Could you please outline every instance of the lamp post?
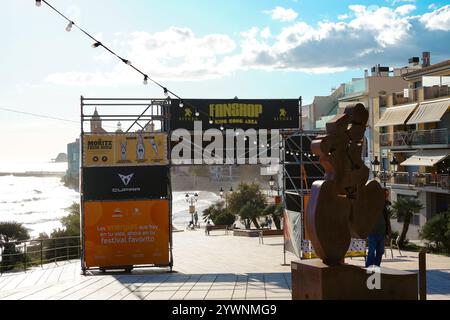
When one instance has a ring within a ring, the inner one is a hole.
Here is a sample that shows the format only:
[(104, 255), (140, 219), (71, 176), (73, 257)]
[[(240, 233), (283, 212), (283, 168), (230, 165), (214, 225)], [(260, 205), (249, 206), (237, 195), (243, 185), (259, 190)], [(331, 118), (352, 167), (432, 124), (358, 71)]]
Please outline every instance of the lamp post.
[(386, 182), (391, 179), (391, 178), (396, 176), (396, 171), (397, 173), (399, 163), (395, 156), (392, 159), (389, 163), (390, 165), (390, 171), (387, 171), (384, 165), (382, 170), (380, 170), (380, 161), (378, 160), (378, 156), (375, 156), (375, 159), (371, 162), (372, 166), (372, 171), (375, 178), (379, 178), (381, 183), (383, 183), (384, 187), (386, 187)]
[[(227, 210), (227, 199), (228, 194), (226, 191), (225, 193), (222, 186), (219, 192), (220, 197), (223, 198), (225, 195), (225, 207)], [(231, 185), (229, 192), (230, 193), (234, 192), (233, 191), (233, 189)]]
[(198, 193), (186, 193), (185, 195), (185, 199), (186, 201), (189, 205), (189, 212), (191, 215), (191, 224), (194, 225), (193, 216), (193, 215), (195, 212), (195, 204), (198, 200)]

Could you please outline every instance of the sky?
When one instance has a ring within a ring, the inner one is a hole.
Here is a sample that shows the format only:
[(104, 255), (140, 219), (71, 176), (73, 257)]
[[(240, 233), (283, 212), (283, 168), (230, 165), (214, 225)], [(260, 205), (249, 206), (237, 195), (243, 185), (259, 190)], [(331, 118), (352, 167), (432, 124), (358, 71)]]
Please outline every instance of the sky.
[[(363, 75), (363, 71), (379, 63), (391, 67), (404, 67), (411, 56), (421, 56), (422, 51), (430, 51), (432, 64), (450, 58), (450, 1), (416, 0), (287, 0), (283, 1), (255, 0), (234, 0), (220, 1), (198, 0), (167, 0), (163, 1), (143, 0), (47, 0), (54, 6), (109, 47), (183, 98), (297, 98), (302, 95), (304, 103), (310, 103), (315, 95), (328, 95), (332, 88)], [(65, 32), (66, 22), (44, 4), (37, 8), (34, 0), (3, 0), (0, 15), (1, 57), (0, 70), (0, 170), (2, 161), (47, 160), (66, 150), (66, 145), (79, 135), (80, 96), (95, 97), (163, 97), (163, 91), (150, 83), (144, 87), (142, 77), (103, 49), (91, 47), (92, 41), (76, 29)], [(70, 121), (53, 120), (10, 112), (4, 109), (23, 111), (65, 119)]]

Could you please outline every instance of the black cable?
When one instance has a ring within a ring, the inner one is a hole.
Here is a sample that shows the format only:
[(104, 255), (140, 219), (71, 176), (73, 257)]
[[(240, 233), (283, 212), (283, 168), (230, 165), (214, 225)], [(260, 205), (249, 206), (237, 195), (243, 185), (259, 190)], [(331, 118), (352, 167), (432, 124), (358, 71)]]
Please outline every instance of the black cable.
[(163, 89), (165, 94), (170, 94), (181, 100), (179, 96), (149, 76), (139, 69), (132, 65), (130, 61), (121, 57), (108, 47), (98, 40), (85, 30), (79, 26), (73, 21), (66, 16), (47, 1), (46, 0), (42, 0), (43, 4), (44, 3), (50, 8), (62, 17), (67, 21), (73, 26), (74, 26), (83, 33), (95, 42), (96, 47), (100, 46), (115, 56), (123, 62), (128, 65), (143, 76), (144, 76), (144, 80), (149, 80), (162, 89)]

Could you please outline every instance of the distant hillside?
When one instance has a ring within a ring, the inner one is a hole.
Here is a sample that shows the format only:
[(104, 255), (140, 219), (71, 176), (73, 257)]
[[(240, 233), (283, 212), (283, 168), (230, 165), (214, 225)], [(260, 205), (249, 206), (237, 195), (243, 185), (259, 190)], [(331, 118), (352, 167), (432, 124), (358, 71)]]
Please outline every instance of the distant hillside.
[(66, 153), (59, 153), (57, 157), (54, 159), (51, 160), (54, 162), (67, 162), (68, 158)]

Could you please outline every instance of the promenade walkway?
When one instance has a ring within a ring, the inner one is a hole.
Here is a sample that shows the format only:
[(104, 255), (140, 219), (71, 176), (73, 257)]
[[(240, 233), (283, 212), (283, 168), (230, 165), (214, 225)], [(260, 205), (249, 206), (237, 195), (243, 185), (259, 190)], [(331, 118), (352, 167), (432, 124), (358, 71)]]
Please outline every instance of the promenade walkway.
[[(119, 273), (102, 273), (94, 270), (86, 276), (80, 275), (80, 261), (76, 260), (47, 265), (24, 272), (6, 273), (0, 276), (0, 299), (50, 299), (54, 300), (65, 299), (110, 299), (114, 300), (127, 299), (157, 299), (161, 300), (176, 299), (249, 299), (291, 299), (291, 285), (290, 266), (283, 265), (283, 237), (269, 237), (264, 239), (264, 244), (260, 244), (257, 238), (235, 237), (231, 235), (225, 235), (222, 230), (212, 231), (210, 236), (205, 236), (203, 230), (174, 233), (174, 273), (167, 273), (165, 269), (135, 269), (131, 274)], [(428, 255), (427, 265), (428, 269), (428, 290), (430, 299), (450, 299), (450, 258), (432, 255)], [(403, 257), (399, 257), (396, 251), (394, 259), (386, 259), (383, 266), (405, 270), (417, 270), (417, 254), (405, 252)], [(359, 265), (364, 263), (363, 258), (355, 258), (346, 262)], [(286, 258), (287, 263), (297, 258), (288, 252)]]

